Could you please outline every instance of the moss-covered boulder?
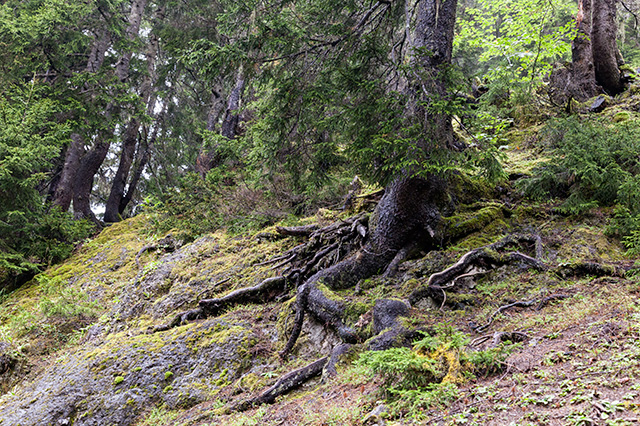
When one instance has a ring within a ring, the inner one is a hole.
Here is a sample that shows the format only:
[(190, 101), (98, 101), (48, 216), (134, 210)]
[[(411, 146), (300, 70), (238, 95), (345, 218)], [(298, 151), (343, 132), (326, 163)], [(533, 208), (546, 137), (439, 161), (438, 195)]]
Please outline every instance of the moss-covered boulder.
[(117, 425), (122, 426), (134, 424), (139, 415), (151, 406), (162, 403), (170, 408), (187, 407), (212, 398), (220, 388), (238, 379), (252, 364), (251, 347), (256, 343), (256, 336), (248, 324), (228, 322), (223, 318), (191, 324), (162, 333), (131, 335), (125, 332), (109, 335), (103, 341), (84, 345), (83, 349), (59, 359), (40, 374), (39, 378), (0, 399), (0, 426), (76, 425), (81, 426)]

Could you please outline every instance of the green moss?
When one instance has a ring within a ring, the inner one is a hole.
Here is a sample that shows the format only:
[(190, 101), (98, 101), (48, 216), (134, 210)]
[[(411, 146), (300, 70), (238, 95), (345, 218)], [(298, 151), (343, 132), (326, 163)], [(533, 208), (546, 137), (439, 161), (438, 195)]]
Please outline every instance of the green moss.
[(631, 119), (631, 114), (627, 111), (621, 111), (616, 113), (613, 117), (613, 121), (617, 123), (618, 123)]
[(124, 381), (124, 377), (122, 376), (118, 376), (116, 377), (115, 377), (113, 382), (114, 386), (115, 386), (123, 382)]
[(283, 344), (287, 339), (289, 335), (294, 323), (295, 311), (294, 304), (295, 306), (296, 297), (293, 297), (288, 300), (280, 305), (275, 326), (278, 334), (278, 341)]
[(239, 391), (246, 392), (254, 392), (260, 389), (266, 385), (266, 379), (260, 376), (255, 373), (248, 373), (241, 377), (236, 383), (236, 387)]
[[(493, 222), (503, 220), (505, 208), (502, 204), (496, 203), (488, 203), (478, 210), (472, 211), (462, 212), (456, 215), (449, 217), (443, 219), (447, 238), (454, 241), (461, 238), (483, 229)], [(504, 225), (503, 221), (500, 225)]]
[[(465, 204), (469, 204), (481, 199), (488, 199), (493, 197), (494, 187), (483, 179), (475, 177), (473, 177), (463, 173), (458, 173), (451, 176), (448, 181), (449, 185), (449, 190), (455, 197), (458, 203)], [(446, 205), (451, 201), (449, 200), (439, 200), (439, 204)]]
[(477, 301), (477, 295), (460, 293), (447, 293), (447, 303), (453, 304), (472, 305)]
[(164, 373), (164, 376), (165, 380), (169, 380), (173, 378), (174, 374), (173, 372), (169, 371), (168, 371)]

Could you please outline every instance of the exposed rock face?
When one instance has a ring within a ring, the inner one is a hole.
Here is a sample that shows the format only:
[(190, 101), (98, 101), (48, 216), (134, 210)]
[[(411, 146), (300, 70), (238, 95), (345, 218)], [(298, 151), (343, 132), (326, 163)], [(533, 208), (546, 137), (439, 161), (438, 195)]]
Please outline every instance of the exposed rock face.
[(77, 426), (130, 425), (151, 406), (162, 402), (171, 408), (188, 407), (208, 399), (222, 386), (236, 379), (251, 366), (252, 358), (249, 348), (256, 343), (256, 337), (247, 324), (231, 324), (222, 319), (212, 319), (199, 323), (194, 323), (162, 333), (129, 336), (125, 333), (112, 334), (96, 347), (85, 345), (84, 349), (57, 361), (42, 373), (41, 377), (10, 396), (6, 395), (0, 403), (0, 426), (12, 426), (73, 425)]

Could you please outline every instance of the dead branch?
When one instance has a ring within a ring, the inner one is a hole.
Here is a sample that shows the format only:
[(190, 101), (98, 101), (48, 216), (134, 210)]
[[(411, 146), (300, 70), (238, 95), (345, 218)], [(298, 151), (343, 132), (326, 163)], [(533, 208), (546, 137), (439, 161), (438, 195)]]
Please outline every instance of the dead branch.
[(531, 306), (537, 302), (537, 298), (529, 301), (520, 301), (505, 305), (500, 307), (490, 316), (489, 320), (486, 324), (474, 327), (473, 326), (473, 330), (477, 332), (482, 332), (489, 328), (493, 323), (495, 319), (498, 314), (507, 310), (514, 307), (527, 307)]
[(547, 270), (549, 267), (537, 259), (519, 252), (510, 252), (506, 254), (501, 254), (496, 251), (511, 245), (526, 242), (535, 242), (535, 236), (509, 236), (498, 242), (468, 252), (461, 257), (455, 264), (440, 272), (432, 274), (427, 281), (427, 286), (432, 287), (443, 288), (457, 277), (466, 273), (469, 268), (474, 265), (481, 265), (493, 268), (492, 265), (500, 265), (518, 262), (523, 263), (537, 270)]

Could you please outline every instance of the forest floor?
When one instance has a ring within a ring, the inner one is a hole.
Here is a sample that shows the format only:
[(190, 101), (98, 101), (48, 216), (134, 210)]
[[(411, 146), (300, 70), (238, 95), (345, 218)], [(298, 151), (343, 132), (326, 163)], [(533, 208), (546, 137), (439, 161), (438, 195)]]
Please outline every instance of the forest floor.
[[(63, 424), (85, 425), (194, 426), (217, 425), (451, 425), (639, 425), (640, 421), (640, 261), (627, 255), (620, 241), (604, 233), (613, 214), (612, 208), (599, 208), (577, 218), (559, 213), (559, 200), (535, 203), (522, 198), (512, 181), (491, 196), (476, 191), (461, 203), (449, 226), (461, 236), (428, 253), (422, 252), (402, 263), (393, 278), (374, 277), (333, 295), (353, 307), (348, 318), (364, 339), (371, 335), (372, 310), (377, 299), (394, 298), (404, 300), (432, 276), (456, 262), (469, 251), (495, 243), (510, 235), (533, 235), (540, 239), (540, 250), (528, 250), (549, 268), (539, 271), (517, 262), (470, 269), (455, 287), (444, 289), (446, 300), (412, 306), (405, 324), (422, 329), (446, 329), (465, 340), (456, 356), (485, 356), (484, 369), (467, 366), (451, 383), (415, 390), (395, 399), (387, 390), (391, 384), (368, 367), (364, 341), (338, 364), (336, 377), (313, 379), (272, 403), (236, 412), (228, 408), (272, 385), (284, 374), (326, 355), (339, 341), (327, 326), (308, 319), (290, 357), (278, 357), (292, 327), (294, 288), (262, 302), (229, 307), (218, 316), (156, 333), (149, 332), (203, 298), (221, 296), (277, 275), (286, 267), (270, 260), (305, 241), (297, 236), (276, 237), (276, 227), (233, 236), (220, 230), (188, 244), (172, 247), (157, 243), (165, 236), (152, 234), (154, 214), (145, 214), (109, 227), (95, 239), (85, 244), (68, 261), (51, 269), (26, 286), (0, 299), (0, 426)], [(534, 128), (513, 136), (518, 140), (505, 148), (507, 170), (513, 177), (527, 173), (541, 161), (541, 151), (530, 141), (538, 137)], [(346, 219), (346, 213), (323, 210), (313, 217), (287, 221), (287, 225), (326, 225)], [(598, 265), (599, 269), (584, 270), (584, 265)], [(395, 380), (402, 380), (403, 372), (395, 372)]]

